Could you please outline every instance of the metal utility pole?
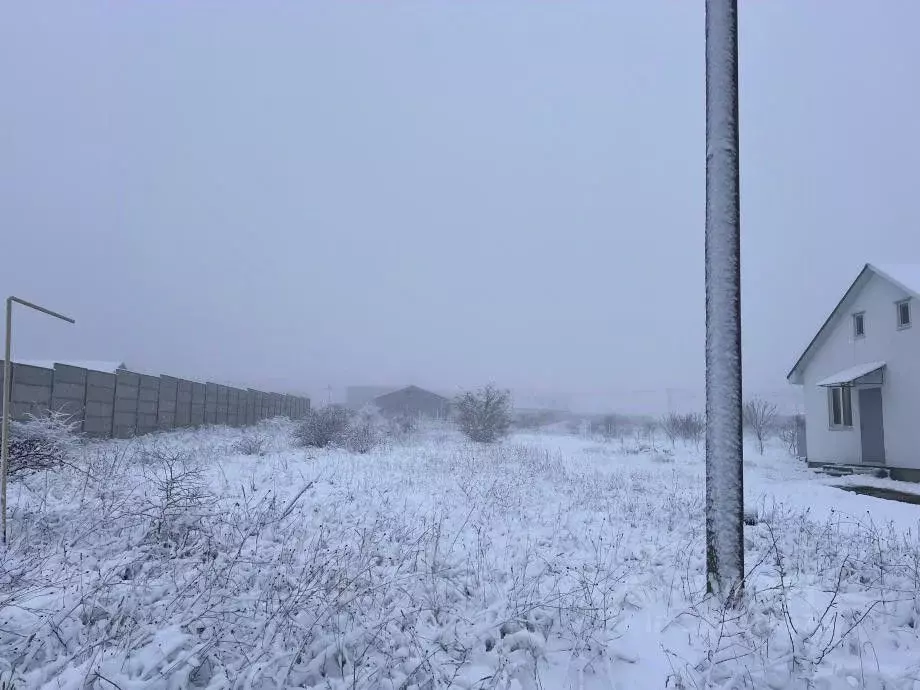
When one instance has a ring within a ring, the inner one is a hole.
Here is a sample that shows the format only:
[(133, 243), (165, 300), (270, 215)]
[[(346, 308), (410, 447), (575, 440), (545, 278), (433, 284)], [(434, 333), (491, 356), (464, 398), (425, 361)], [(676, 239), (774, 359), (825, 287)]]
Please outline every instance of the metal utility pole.
[(3, 390), (2, 397), (2, 439), (0, 439), (0, 511), (2, 522), (0, 529), (3, 545), (7, 545), (7, 485), (9, 458), (9, 424), (10, 418), (11, 384), (12, 304), (16, 303), (71, 323), (76, 323), (73, 319), (11, 295), (6, 301), (6, 324)]
[(724, 601), (736, 600), (741, 593), (744, 573), (743, 508), (743, 463), (740, 279), (740, 205), (737, 0), (706, 0), (705, 36), (706, 66), (706, 217), (705, 240), (706, 340), (706, 534), (708, 590)]

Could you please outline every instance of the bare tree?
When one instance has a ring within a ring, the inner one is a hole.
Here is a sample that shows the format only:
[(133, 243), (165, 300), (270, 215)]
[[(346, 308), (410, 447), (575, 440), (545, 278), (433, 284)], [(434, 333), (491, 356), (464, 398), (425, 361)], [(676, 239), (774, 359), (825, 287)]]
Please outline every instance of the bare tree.
[(492, 385), (487, 385), (476, 391), (468, 391), (455, 398), (454, 405), (457, 421), (461, 431), (473, 441), (484, 443), (494, 442), (507, 434), (511, 424), (511, 399), (509, 391), (499, 389)]
[(671, 413), (662, 418), (659, 426), (674, 446), (676, 440), (692, 442), (698, 447), (703, 439), (705, 432), (705, 419), (703, 415), (698, 413), (689, 413), (685, 414)]
[(679, 416), (672, 413), (665, 416), (660, 420), (659, 425), (660, 428), (670, 442), (673, 448), (679, 436)]
[(689, 413), (682, 416), (682, 430), (683, 438), (694, 443), (698, 449), (705, 436), (706, 426), (706, 419), (704, 415), (700, 413)]
[(777, 413), (776, 405), (756, 396), (744, 404), (743, 411), (743, 425), (754, 435), (758, 442), (758, 448), (761, 456), (764, 452), (764, 442), (775, 429)]

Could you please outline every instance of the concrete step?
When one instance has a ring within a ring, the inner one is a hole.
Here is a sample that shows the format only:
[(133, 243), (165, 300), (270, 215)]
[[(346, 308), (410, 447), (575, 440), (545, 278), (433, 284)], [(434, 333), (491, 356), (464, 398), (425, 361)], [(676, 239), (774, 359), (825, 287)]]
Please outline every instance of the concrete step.
[(854, 475), (867, 475), (882, 478), (888, 478), (890, 475), (889, 469), (881, 466), (861, 465), (825, 465), (812, 467), (817, 471), (830, 476), (837, 477)]

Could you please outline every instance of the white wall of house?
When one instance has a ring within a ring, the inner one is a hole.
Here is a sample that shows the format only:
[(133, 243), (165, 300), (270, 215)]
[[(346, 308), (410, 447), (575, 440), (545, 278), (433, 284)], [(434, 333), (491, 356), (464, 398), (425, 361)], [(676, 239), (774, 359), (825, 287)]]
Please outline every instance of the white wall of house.
[[(903, 291), (883, 278), (874, 275), (850, 303), (805, 367), (803, 381), (807, 429), (808, 460), (822, 462), (861, 463), (861, 447), (858, 395), (857, 388), (852, 393), (853, 425), (851, 429), (831, 429), (827, 389), (816, 385), (821, 380), (851, 366), (882, 360), (887, 364), (882, 391), (886, 464), (893, 467), (920, 468), (920, 305), (913, 299), (911, 305), (911, 328), (898, 329), (896, 303), (908, 297)], [(852, 313), (864, 312), (865, 335), (858, 338), (854, 336)]]

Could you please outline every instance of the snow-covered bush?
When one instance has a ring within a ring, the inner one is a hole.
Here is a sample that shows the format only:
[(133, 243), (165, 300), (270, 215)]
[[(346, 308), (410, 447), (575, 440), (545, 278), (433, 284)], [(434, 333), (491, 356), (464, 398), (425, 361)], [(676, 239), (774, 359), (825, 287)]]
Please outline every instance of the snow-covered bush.
[(388, 426), (387, 422), (380, 413), (378, 408), (372, 405), (366, 405), (357, 412), (350, 416), (345, 434), (345, 448), (351, 452), (364, 454), (368, 452), (385, 440), (388, 432)]
[(345, 408), (333, 405), (318, 409), (311, 409), (294, 431), (294, 439), (300, 446), (320, 448), (331, 446), (344, 446), (349, 425), (349, 413)]
[(467, 391), (456, 398), (454, 402), (457, 423), (461, 431), (471, 440), (483, 443), (492, 443), (508, 434), (511, 424), (511, 397), (509, 391), (499, 389), (491, 385), (487, 385), (476, 391)]
[(25, 421), (11, 421), (10, 426), (8, 473), (11, 478), (23, 476), (41, 471), (57, 469), (71, 462), (79, 447), (80, 440), (76, 432), (78, 425), (71, 416), (57, 411), (49, 411), (46, 415), (32, 417)]
[(232, 446), (233, 451), (242, 455), (261, 456), (265, 454), (269, 439), (266, 435), (253, 431), (246, 431), (241, 438), (234, 442)]

